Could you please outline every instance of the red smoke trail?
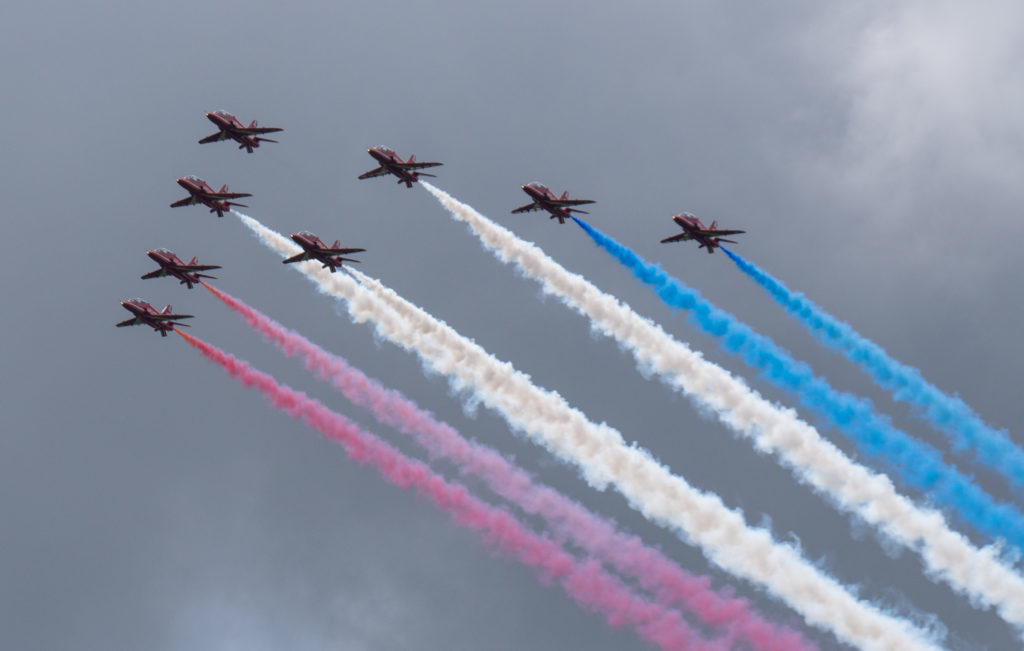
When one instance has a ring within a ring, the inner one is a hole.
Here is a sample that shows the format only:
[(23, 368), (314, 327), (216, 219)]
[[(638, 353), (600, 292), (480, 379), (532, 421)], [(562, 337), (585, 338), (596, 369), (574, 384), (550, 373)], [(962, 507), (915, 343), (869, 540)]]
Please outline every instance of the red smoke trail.
[(613, 523), (594, 514), (581, 505), (551, 488), (536, 484), (531, 476), (491, 448), (465, 439), (451, 426), (438, 421), (399, 392), (382, 386), (346, 362), (230, 295), (204, 283), (203, 285), (289, 356), (302, 356), (309, 370), (330, 381), (354, 404), (370, 409), (379, 421), (412, 436), (433, 458), (444, 457), (457, 463), (462, 471), (482, 478), (493, 491), (529, 513), (543, 517), (559, 539), (569, 539), (590, 554), (604, 560), (618, 571), (637, 580), (640, 586), (654, 594), (662, 604), (683, 606), (706, 623), (757, 649), (779, 651), (816, 648), (799, 633), (766, 621), (744, 599), (720, 594), (710, 587), (710, 579), (689, 574), (660, 552), (646, 545), (636, 536), (618, 532)]
[(374, 468), (387, 480), (402, 488), (414, 488), (461, 524), (482, 534), (486, 541), (535, 570), (543, 581), (557, 581), (574, 600), (588, 610), (603, 614), (610, 626), (630, 626), (643, 638), (665, 649), (724, 649), (724, 645), (708, 642), (687, 626), (679, 614), (632, 593), (625, 585), (605, 572), (597, 560), (579, 561), (550, 540), (534, 534), (505, 510), (486, 504), (470, 494), (465, 487), (451, 483), (431, 470), (426, 464), (406, 457), (389, 445), (303, 393), (279, 384), (270, 376), (251, 368), (247, 363), (181, 331), (175, 330), (186, 341), (245, 385), (257, 389), (267, 397), (275, 407), (302, 421), (343, 446), (351, 459)]

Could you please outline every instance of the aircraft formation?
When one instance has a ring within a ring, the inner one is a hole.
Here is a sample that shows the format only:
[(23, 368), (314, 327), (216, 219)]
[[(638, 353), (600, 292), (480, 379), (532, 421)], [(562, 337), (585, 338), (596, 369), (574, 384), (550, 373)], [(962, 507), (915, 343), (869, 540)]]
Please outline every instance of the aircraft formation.
[[(442, 371), (538, 443), (599, 480), (597, 488), (611, 482), (643, 512), (656, 512), (726, 571), (754, 582), (845, 643), (873, 648), (934, 648), (899, 616), (878, 613), (800, 557), (790, 546), (766, 542), (762, 532), (748, 527), (716, 497), (695, 490), (605, 424), (590, 423), (579, 412), (426, 312), (352, 267), (338, 277), (326, 275), (360, 261), (350, 256), (366, 249), (327, 243), (307, 230), (284, 237), (237, 211), (235, 215), (288, 264), (312, 260), (319, 265), (299, 265), (299, 271), (316, 282), (323, 293), (345, 300), (353, 321), (394, 319), (405, 326), (378, 329), (380, 336), (416, 352), (426, 367)], [(633, 354), (639, 369), (649, 370), (658, 359), (658, 374), (701, 407), (713, 405), (723, 423), (791, 467), (799, 480), (826, 495), (842, 511), (871, 522), (889, 539), (920, 553), (928, 572), (977, 603), (994, 604), (1001, 618), (1024, 631), (1024, 580), (1000, 559), (955, 533), (929, 506), (920, 507), (896, 491), (892, 481), (847, 457), (793, 411), (769, 403), (745, 384), (645, 319), (517, 236), (426, 181), (422, 185), (504, 262), (512, 263)], [(520, 186), (532, 200), (511, 213), (543, 212), (561, 224), (572, 219), (603, 249), (630, 270), (670, 308), (691, 311), (693, 324), (709, 335), (742, 343), (731, 352), (848, 436), (865, 458), (883, 457), (900, 483), (927, 494), (937, 507), (950, 512), (990, 539), (1024, 551), (1024, 513), (991, 497), (925, 443), (909, 437), (857, 396), (838, 391), (772, 342), (633, 251), (574, 215), (596, 201), (559, 195), (538, 182)], [(877, 377), (877, 364), (885, 365), (884, 378), (875, 382), (899, 395), (907, 384), (919, 381), (916, 370), (901, 367), (878, 348), (723, 245), (745, 231), (706, 225), (690, 212), (671, 216), (680, 231), (659, 242), (694, 241), (711, 255), (717, 247), (807, 327), (841, 341), (845, 354)], [(188, 263), (166, 248), (146, 252), (160, 267), (141, 278), (171, 276), (190, 289), (200, 283), (284, 349), (302, 349), (304, 355), (340, 376), (357, 377), (328, 353), (202, 280), (218, 265), (203, 265), (193, 256)], [(1000, 451), (979, 460), (1000, 470), (1014, 487), (1024, 491), (1024, 453), (998, 431), (989, 432), (969, 408), (931, 388), (923, 388), (918, 407), (940, 403), (959, 420), (950, 438), (965, 447)], [(176, 328), (193, 315), (175, 313), (169, 304), (161, 310), (141, 298), (120, 302), (132, 316), (116, 326), (148, 325), (163, 337), (174, 331), (212, 360), (229, 369), (236, 358)], [(343, 442), (362, 437), (342, 417), (250, 368), (245, 375), (266, 394), (289, 404), (303, 400), (323, 434)], [(366, 150), (379, 166), (358, 176), (359, 180), (390, 175), (409, 188), (440, 162), (418, 162), (384, 146)], [(251, 194), (216, 190), (196, 176), (176, 180), (190, 195), (170, 206), (202, 205), (221, 216)], [(221, 110), (206, 115), (223, 129), (199, 142), (233, 139), (251, 153), (274, 127), (256, 132)], [(487, 463), (463, 460), (467, 467), (487, 467), (500, 484), (518, 485), (518, 476)], [(442, 480), (411, 470), (394, 477), (424, 477), (422, 490), (438, 497)], [(755, 648), (803, 648), (783, 633)], [(379, 457), (383, 476), (405, 462), (389, 451)], [(974, 440), (961, 442), (959, 429), (978, 431)], [(387, 389), (377, 388), (371, 402), (383, 404)], [(930, 415), (938, 429), (946, 428), (945, 416)], [(581, 604), (600, 589), (574, 595)], [(422, 418), (401, 407), (410, 420), (423, 425)], [(576, 521), (559, 511), (552, 521)], [(679, 638), (670, 648), (693, 648)], [(596, 547), (617, 550), (621, 545), (604, 542)], [(424, 428), (436, 435), (444, 428), (428, 424)], [(774, 559), (771, 569), (763, 564), (767, 553)], [(524, 492), (515, 499), (538, 502)], [(662, 510), (668, 495), (675, 507)], [(799, 433), (791, 437), (776, 436), (779, 431)], [(532, 419), (522, 417), (543, 404)], [(452, 360), (475, 360), (469, 364), (450, 364)], [(451, 451), (467, 449), (453, 442)], [(761, 623), (750, 629), (766, 633)]]
[[(247, 127), (234, 115), (222, 110), (207, 112), (206, 116), (219, 130), (199, 140), (199, 145), (230, 140), (251, 154), (264, 142), (278, 143), (262, 135), (284, 131), (278, 127), (260, 127), (255, 119)], [(360, 180), (391, 175), (396, 177), (398, 183), (410, 188), (422, 177), (437, 177), (422, 170), (443, 165), (439, 162), (416, 161), (413, 154), (406, 160), (385, 145), (368, 148), (367, 153), (378, 163), (377, 167), (358, 176)], [(230, 192), (226, 183), (216, 192), (204, 179), (188, 174), (175, 180), (190, 195), (170, 204), (172, 208), (201, 204), (221, 218), (234, 207), (249, 207), (233, 200), (252, 196), (252, 193)], [(593, 199), (570, 199), (566, 190), (559, 196), (543, 184), (532, 182), (520, 187), (531, 198), (531, 203), (512, 209), (512, 214), (545, 211), (562, 225), (576, 213), (590, 214), (576, 206), (596, 203)], [(285, 264), (315, 259), (333, 273), (347, 263), (359, 261), (346, 255), (363, 252), (365, 248), (341, 247), (338, 239), (329, 247), (316, 235), (308, 231), (300, 231), (289, 236), (304, 252), (283, 260)], [(160, 265), (159, 269), (143, 275), (143, 279), (172, 276), (191, 289), (204, 278), (216, 278), (200, 272), (221, 268), (216, 265), (199, 265), (195, 256), (187, 264), (167, 249), (161, 248), (148, 251), (147, 255)], [(707, 227), (696, 217), (687, 212), (671, 218), (683, 229), (682, 233), (665, 238), (660, 242), (695, 241), (710, 254), (723, 242), (735, 242), (722, 237), (746, 232), (741, 230), (718, 230), (716, 221)], [(133, 314), (133, 318), (117, 323), (117, 328), (132, 325), (148, 325), (164, 336), (178, 324), (175, 320), (193, 316), (172, 314), (170, 305), (159, 311), (143, 299), (129, 299), (121, 302), (122, 306)]]

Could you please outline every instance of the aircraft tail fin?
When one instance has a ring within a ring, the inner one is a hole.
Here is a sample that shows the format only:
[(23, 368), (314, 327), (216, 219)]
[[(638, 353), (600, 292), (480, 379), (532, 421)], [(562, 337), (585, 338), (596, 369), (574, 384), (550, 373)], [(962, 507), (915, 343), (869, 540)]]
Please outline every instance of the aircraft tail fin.
[(715, 230), (717, 227), (717, 220), (713, 220), (710, 226), (709, 225), (709, 230)]
[(225, 184), (219, 189), (218, 193), (226, 193), (228, 190), (228, 186), (229, 185)]
[(172, 312), (172, 308), (170, 304), (168, 304), (161, 312), (161, 314), (169, 314)]
[(336, 248), (340, 248), (340, 240), (335, 240), (331, 248), (338, 249)]
[(249, 128), (255, 128), (258, 126), (256, 120), (252, 120), (249, 126)]
[(567, 190), (563, 192), (560, 198), (560, 200), (564, 200), (568, 199), (568, 194)]
[(197, 262), (197, 256), (194, 256), (188, 264), (191, 265), (195, 265)]
[(410, 164), (415, 162), (415, 156), (413, 153), (409, 158), (407, 162), (408, 163)]

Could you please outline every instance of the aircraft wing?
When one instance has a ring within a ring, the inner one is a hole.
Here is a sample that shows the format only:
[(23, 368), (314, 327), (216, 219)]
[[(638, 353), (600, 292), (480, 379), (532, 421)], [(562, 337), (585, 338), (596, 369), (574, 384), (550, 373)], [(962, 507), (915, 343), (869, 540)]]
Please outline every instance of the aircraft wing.
[(172, 207), (181, 207), (191, 205), (197, 203), (197, 202), (192, 196), (176, 201), (169, 206)]
[(176, 267), (177, 270), (185, 272), (198, 272), (217, 269), (222, 267), (215, 265), (182, 265)]
[(217, 132), (201, 139), (197, 142), (200, 144), (205, 144), (222, 140), (226, 139), (226, 135), (222, 132)]
[(571, 206), (591, 204), (596, 202), (593, 200), (577, 199), (568, 199), (564, 200), (557, 200), (550, 202), (559, 206)]
[(194, 318), (194, 315), (180, 314), (165, 314), (160, 313), (156, 314), (151, 314), (147, 316), (155, 321), (173, 321), (179, 319)]
[(262, 134), (278, 132), (283, 130), (282, 128), (268, 127), (247, 127), (234, 130), (240, 134), (249, 135), (260, 135)]
[(205, 198), (213, 200), (226, 200), (254, 196), (250, 193), (235, 193), (227, 192), (221, 193), (208, 193), (204, 194)]
[(533, 203), (522, 206), (512, 210), (511, 213), (523, 213), (527, 212), (538, 211), (542, 209), (539, 203), (533, 201)]
[(360, 175), (357, 179), (365, 179), (387, 175), (390, 172), (382, 166)]
[(697, 233), (704, 236), (708, 236), (713, 237), (737, 234), (746, 233), (742, 230), (698, 230)]
[(673, 236), (671, 236), (661, 240), (661, 243), (665, 243), (681, 241), (686, 241), (692, 239), (692, 237), (688, 232), (684, 232)]
[(303, 251), (303, 252), (295, 255), (284, 260), (283, 261), (285, 264), (298, 262), (313, 259), (309, 252)]
[(396, 165), (396, 166), (407, 170), (411, 170), (429, 168), (443, 165), (442, 163), (436, 162), (415, 162), (411, 163), (401, 163)]
[(147, 279), (156, 278), (166, 274), (163, 268), (161, 268), (143, 275), (142, 274), (141, 279)]
[(117, 322), (116, 327), (124, 327), (129, 326), (136, 325), (136, 319), (134, 317), (118, 323)]
[(363, 248), (331, 248), (329, 249), (322, 249), (317, 252), (321, 254), (331, 256), (335, 256), (355, 253), (367, 251)]

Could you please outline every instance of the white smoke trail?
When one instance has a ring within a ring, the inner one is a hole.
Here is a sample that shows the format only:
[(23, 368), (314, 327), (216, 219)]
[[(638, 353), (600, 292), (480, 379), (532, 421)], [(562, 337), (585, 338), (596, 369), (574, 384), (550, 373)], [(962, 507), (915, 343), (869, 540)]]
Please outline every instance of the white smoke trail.
[(701, 406), (711, 407), (721, 421), (736, 432), (751, 439), (757, 449), (775, 453), (782, 462), (792, 468), (799, 480), (828, 496), (838, 506), (880, 528), (888, 537), (920, 553), (929, 576), (944, 581), (979, 607), (994, 607), (1002, 619), (1020, 630), (1024, 627), (1024, 578), (999, 561), (999, 549), (992, 547), (979, 549), (949, 527), (942, 513), (919, 507), (897, 492), (890, 479), (854, 462), (790, 410), (771, 404), (743, 382), (666, 333), (662, 328), (588, 282), (580, 275), (568, 272), (533, 243), (526, 242), (436, 187), (422, 183), (455, 218), (466, 223), (486, 247), (505, 263), (514, 263), (527, 275), (542, 283), (545, 293), (552, 294), (591, 321), (593, 327), (631, 351), (641, 368), (654, 370), (662, 380)]
[[(557, 393), (536, 388), (527, 376), (489, 355), (486, 351), (367, 276), (353, 272), (371, 291), (365, 289), (343, 274), (332, 274), (307, 261), (296, 266), (325, 292), (344, 300), (355, 322), (372, 321), (379, 335), (417, 353), (426, 364), (449, 377), (455, 388), (470, 391), (483, 403), (500, 413), (513, 428), (523, 432), (564, 460), (578, 464), (589, 483), (600, 490), (611, 482), (646, 518), (669, 528), (700, 547), (711, 561), (735, 575), (757, 583), (801, 613), (809, 624), (832, 631), (840, 640), (863, 649), (902, 649), (937, 648), (921, 630), (856, 599), (839, 584), (806, 562), (793, 547), (775, 542), (766, 530), (748, 527), (740, 514), (727, 508), (718, 497), (696, 490), (651, 457), (644, 449), (626, 444), (620, 433), (607, 425), (590, 423), (581, 412), (570, 407)], [(286, 256), (296, 253), (298, 246), (249, 217), (238, 215), (269, 247)]]
[(523, 432), (561, 458), (578, 464), (589, 484), (600, 489), (613, 484), (633, 506), (651, 520), (676, 531), (683, 539), (697, 544), (713, 562), (735, 574), (761, 584), (802, 613), (809, 623), (831, 629), (841, 640), (865, 648), (929, 643), (908, 625), (854, 599), (838, 583), (806, 563), (792, 547), (775, 543), (767, 531), (748, 527), (740, 514), (728, 509), (717, 496), (694, 489), (641, 448), (627, 445), (619, 432), (605, 424), (594, 424), (555, 393), (535, 387), (526, 375), (488, 355), (486, 351), (371, 278), (353, 270), (352, 274), (405, 323), (396, 329), (378, 323), (378, 333), (418, 353), (435, 370), (451, 378), (456, 388), (471, 391), (482, 403), (498, 411), (513, 428)]

